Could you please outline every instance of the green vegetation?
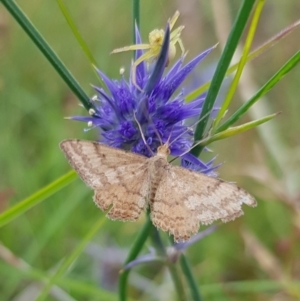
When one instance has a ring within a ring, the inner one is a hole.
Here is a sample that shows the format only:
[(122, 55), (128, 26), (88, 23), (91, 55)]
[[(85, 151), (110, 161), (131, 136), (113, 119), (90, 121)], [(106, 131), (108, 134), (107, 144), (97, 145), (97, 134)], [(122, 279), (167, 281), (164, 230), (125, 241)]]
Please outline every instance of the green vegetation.
[[(204, 153), (202, 158), (218, 155), (217, 163), (224, 163), (220, 170), (220, 176), (229, 181), (235, 181), (257, 198), (258, 208), (244, 208), (245, 215), (233, 222), (220, 225), (216, 231), (188, 249), (186, 256), (204, 300), (274, 300), (275, 296), (282, 300), (299, 300), (300, 232), (299, 197), (300, 193), (299, 120), (299, 84), (300, 70), (298, 65), (255, 105), (243, 122), (248, 122), (279, 111), (283, 113), (270, 122), (244, 134), (217, 142), (209, 146), (215, 153)], [(96, 208), (92, 200), (92, 191), (71, 173), (59, 183), (63, 188), (57, 192), (52, 190), (42, 191), (44, 200), (19, 216), (7, 216), (0, 229), (0, 300), (11, 300), (31, 289), (32, 301), (38, 296), (36, 284), (48, 283), (51, 277), (55, 284), (46, 300), (61, 300), (65, 293), (77, 300), (118, 300), (117, 289), (118, 274), (139, 231), (146, 222), (146, 215), (136, 223), (123, 223), (106, 220), (103, 213)], [(79, 101), (0, 2), (0, 215), (69, 172), (70, 168), (58, 146), (59, 142), (66, 138), (97, 139), (97, 130), (85, 132), (86, 124), (63, 119), (68, 116), (87, 114), (79, 105)], [(100, 69), (112, 77), (119, 78), (119, 68), (124, 65), (128, 74), (131, 53), (108, 55), (113, 49), (132, 44), (131, 8), (127, 1), (75, 1), (65, 0), (65, 4)], [(56, 1), (21, 1), (17, 2), (89, 96), (94, 94), (91, 84), (102, 85), (89, 60), (74, 37)], [(251, 98), (299, 49), (299, 27), (291, 34), (249, 64), (250, 73), (242, 76), (242, 81), (229, 110), (228, 117), (245, 101)], [(182, 37), (189, 59), (226, 37), (228, 33), (223, 22), (231, 22), (223, 9), (214, 13), (209, 1), (199, 1), (190, 13), (181, 12), (180, 23), (186, 25)], [(129, 300), (175, 300), (175, 291), (167, 270), (154, 263), (133, 268), (129, 277)], [(297, 20), (297, 0), (285, 1), (266, 1), (253, 44), (255, 48)], [(141, 2), (141, 31), (144, 41), (152, 28), (164, 27), (165, 22), (178, 8), (172, 0)], [(220, 58), (220, 45), (199, 68), (201, 74)], [(229, 16), (236, 17), (241, 0), (228, 3)], [(80, 247), (88, 238), (88, 244), (83, 252)], [(225, 32), (217, 34), (216, 26), (221, 26)], [(162, 234), (164, 242), (168, 242), (167, 236)], [(74, 263), (67, 269), (66, 263)], [(151, 246), (150, 240), (145, 246)]]

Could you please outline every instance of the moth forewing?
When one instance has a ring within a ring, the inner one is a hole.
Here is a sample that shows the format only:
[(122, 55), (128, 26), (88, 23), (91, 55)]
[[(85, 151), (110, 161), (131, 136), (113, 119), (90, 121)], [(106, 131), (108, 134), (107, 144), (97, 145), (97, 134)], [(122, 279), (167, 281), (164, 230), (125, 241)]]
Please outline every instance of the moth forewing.
[(244, 190), (231, 183), (180, 167), (171, 165), (167, 160), (170, 151), (168, 142), (159, 147), (155, 156), (148, 158), (137, 154), (114, 148), (95, 142), (76, 140), (65, 140), (60, 145), (70, 164), (88, 186), (95, 190), (94, 200), (98, 207), (104, 211), (109, 210), (107, 215), (110, 219), (125, 221), (134, 221), (138, 219), (142, 211), (150, 205), (151, 219), (156, 227), (173, 235), (176, 241), (184, 241), (190, 238), (191, 234), (196, 233), (200, 224), (208, 224), (219, 219), (225, 222), (234, 219), (244, 213), (241, 208), (244, 203), (250, 206), (256, 206), (256, 200)]

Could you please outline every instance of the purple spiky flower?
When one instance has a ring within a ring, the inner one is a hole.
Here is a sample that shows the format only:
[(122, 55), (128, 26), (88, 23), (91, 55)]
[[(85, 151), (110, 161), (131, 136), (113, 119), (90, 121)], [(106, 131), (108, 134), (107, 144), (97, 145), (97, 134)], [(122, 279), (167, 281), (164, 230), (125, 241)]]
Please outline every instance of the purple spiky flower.
[[(132, 151), (149, 157), (153, 155), (161, 144), (170, 141), (170, 150), (172, 156), (179, 156), (189, 150), (193, 143), (193, 130), (188, 124), (189, 119), (200, 115), (204, 98), (200, 96), (189, 103), (185, 103), (184, 88), (175, 93), (181, 84), (196, 66), (209, 54), (213, 47), (200, 54), (183, 66), (183, 57), (176, 61), (169, 71), (164, 74), (168, 53), (170, 34), (169, 25), (167, 27), (161, 52), (153, 68), (147, 68), (146, 62), (141, 62), (136, 68), (132, 68), (131, 72), (135, 72), (136, 84), (132, 80), (132, 73), (128, 82), (123, 75), (120, 80), (109, 79), (102, 71), (96, 70), (108, 89), (107, 93), (103, 88), (95, 87), (97, 95), (90, 100), (93, 107), (90, 111), (90, 117), (75, 116), (71, 119), (87, 122), (90, 127), (100, 129), (100, 142), (114, 147)], [(211, 161), (206, 164), (188, 152), (182, 156), (185, 167), (209, 174), (216, 168)], [(142, 43), (139, 32), (136, 28), (136, 44)], [(142, 55), (143, 51), (139, 50), (136, 53), (136, 60)], [(142, 132), (147, 144), (143, 141)]]

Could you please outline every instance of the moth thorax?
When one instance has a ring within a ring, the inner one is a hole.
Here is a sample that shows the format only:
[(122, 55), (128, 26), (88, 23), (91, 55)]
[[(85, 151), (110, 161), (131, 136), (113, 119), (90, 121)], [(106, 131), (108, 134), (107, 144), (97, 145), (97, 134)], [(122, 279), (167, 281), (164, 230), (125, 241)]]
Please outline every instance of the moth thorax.
[(168, 143), (167, 143), (163, 145), (162, 145), (157, 148), (157, 156), (159, 156), (167, 158), (168, 155), (170, 155), (170, 151)]
[(150, 174), (150, 182), (151, 182), (150, 186), (149, 201), (152, 202), (153, 202), (158, 186), (161, 181), (162, 178), (166, 171), (167, 166), (168, 168), (168, 163), (166, 159), (162, 157), (156, 157), (158, 156), (151, 158), (153, 159)]

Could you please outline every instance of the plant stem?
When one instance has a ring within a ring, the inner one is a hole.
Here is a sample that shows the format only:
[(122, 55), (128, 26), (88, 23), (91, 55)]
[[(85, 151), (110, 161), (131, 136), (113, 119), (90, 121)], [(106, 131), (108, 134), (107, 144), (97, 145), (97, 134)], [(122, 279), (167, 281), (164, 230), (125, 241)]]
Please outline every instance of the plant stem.
[[(197, 126), (194, 136), (194, 141), (200, 141), (203, 137), (209, 119), (209, 115), (204, 117), (207, 113), (211, 111), (213, 107), (220, 88), (234, 53), (251, 12), (253, 6), (256, 0), (244, 0), (242, 5), (239, 11), (229, 36), (223, 52), (219, 61), (206, 97), (199, 119), (204, 119)], [(203, 148), (203, 146), (199, 145), (191, 149), (191, 153), (198, 157)]]
[(196, 282), (191, 271), (189, 264), (185, 256), (182, 254), (180, 257), (180, 264), (183, 272), (185, 276), (191, 290), (193, 301), (202, 301), (202, 299)]
[[(124, 265), (128, 264), (130, 262), (135, 259), (141, 250), (145, 242), (149, 235), (152, 228), (152, 223), (150, 219), (149, 214), (147, 214), (147, 220), (132, 246), (132, 247), (128, 255)], [(119, 300), (122, 301), (126, 301), (127, 297), (127, 282), (130, 270), (126, 270), (121, 272), (119, 279)]]
[(13, 220), (49, 197), (59, 191), (64, 187), (68, 185), (76, 179), (78, 178), (77, 174), (73, 170), (57, 179), (46, 186), (42, 188), (23, 200), (19, 202), (2, 213), (0, 215), (0, 228)]
[(133, 0), (133, 18), (133, 41), (134, 45), (136, 41), (135, 32), (135, 27), (136, 25), (139, 29), (140, 27), (140, 0)]
[[(171, 275), (174, 285), (175, 289), (177, 292), (178, 299), (181, 301), (187, 301), (186, 291), (183, 284), (181, 277), (178, 271), (178, 269), (176, 263), (172, 262), (169, 261), (167, 256), (166, 249), (164, 246), (158, 231), (157, 229), (154, 229), (152, 236), (152, 238), (153, 244), (156, 249), (158, 254), (163, 257), (166, 258), (167, 262), (167, 266)], [(173, 240), (170, 236), (170, 240), (173, 245)]]
[(54, 68), (68, 86), (74, 93), (82, 103), (87, 110), (91, 109), (92, 105), (88, 97), (79, 84), (68, 70), (42, 36), (30, 21), (25, 14), (21, 9), (14, 1), (10, 0), (0, 0), (6, 8), (19, 24), (46, 58)]
[(172, 278), (176, 290), (178, 295), (178, 299), (181, 301), (187, 301), (186, 291), (185, 291), (183, 283), (177, 268), (176, 263), (171, 263), (167, 265)]
[(73, 264), (83, 251), (86, 246), (93, 237), (99, 230), (102, 227), (106, 220), (104, 216), (100, 217), (102, 218), (98, 218), (94, 224), (87, 233), (83, 239), (68, 257), (66, 257), (62, 263), (58, 268), (55, 273), (50, 276), (47, 282), (41, 291), (39, 295), (35, 300), (38, 301), (42, 301), (46, 299), (51, 288), (58, 280), (58, 279), (62, 277), (70, 267)]
[[(136, 27), (140, 29), (140, 0), (131, 0), (133, 1), (132, 12), (132, 21), (133, 39), (133, 44), (136, 44)], [(136, 51), (134, 51), (133, 54), (133, 60), (137, 59), (136, 58)]]

